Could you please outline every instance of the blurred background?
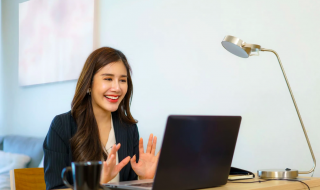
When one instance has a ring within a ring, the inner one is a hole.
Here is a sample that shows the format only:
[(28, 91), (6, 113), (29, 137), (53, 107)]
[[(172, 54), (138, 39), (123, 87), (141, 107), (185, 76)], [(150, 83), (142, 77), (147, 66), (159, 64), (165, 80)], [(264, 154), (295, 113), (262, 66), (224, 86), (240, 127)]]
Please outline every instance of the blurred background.
[[(279, 54), (295, 97), (317, 159), (320, 154), (320, 120), (320, 79), (319, 75), (320, 67), (319, 39), (320, 29), (320, 1), (306, 0), (270, 0), (266, 1), (246, 0), (239, 1), (235, 0), (165, 0), (157, 1), (135, 0), (96, 0), (94, 14), (95, 30), (93, 34), (94, 48), (104, 46), (114, 47), (122, 51), (127, 57), (132, 67), (133, 73), (134, 94), (131, 108), (134, 118), (138, 120), (138, 126), (141, 137), (146, 138), (151, 133), (159, 137), (158, 151), (160, 147), (167, 118), (170, 114), (208, 115), (242, 115), (242, 122), (232, 166), (254, 171), (258, 169), (287, 168), (302, 170), (309, 170), (312, 166), (312, 159), (292, 101), (276, 57), (271, 53), (260, 51), (260, 55), (245, 59), (234, 56), (222, 47), (221, 42), (226, 35), (233, 35), (248, 43), (259, 44), (264, 48), (273, 49)], [(14, 134), (38, 137), (45, 137), (54, 116), (69, 111), (77, 80), (23, 86), (19, 85), (19, 4), (24, 0), (1, 0), (1, 48), (0, 83), (0, 135)], [(313, 176), (320, 177), (320, 170), (317, 168)], [(84, 65), (83, 62), (74, 64)]]

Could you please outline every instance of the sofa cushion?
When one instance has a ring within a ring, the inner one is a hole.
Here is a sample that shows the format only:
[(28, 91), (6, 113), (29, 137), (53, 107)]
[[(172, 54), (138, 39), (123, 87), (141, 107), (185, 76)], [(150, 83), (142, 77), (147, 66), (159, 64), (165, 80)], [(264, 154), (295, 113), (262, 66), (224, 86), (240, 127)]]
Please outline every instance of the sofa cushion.
[(25, 168), (30, 161), (31, 159), (29, 156), (21, 154), (12, 153), (1, 151), (0, 152), (1, 161), (0, 164), (0, 174), (8, 174), (9, 176), (9, 171), (14, 169)]
[(5, 152), (0, 150), (0, 156), (1, 160), (0, 165), (0, 189), (10, 189), (10, 173), (9, 175), (10, 170), (21, 168), (25, 168), (26, 166), (30, 161), (30, 157), (26, 155), (11, 153)]
[(3, 143), (3, 151), (12, 153), (23, 154), (29, 156), (31, 159), (30, 163), (26, 166), (29, 168), (33, 168), (38, 167), (39, 164), (43, 156), (43, 147), (42, 149), (44, 139), (40, 138), (30, 137), (21, 136), (17, 135), (7, 135), (9, 136), (5, 136)]

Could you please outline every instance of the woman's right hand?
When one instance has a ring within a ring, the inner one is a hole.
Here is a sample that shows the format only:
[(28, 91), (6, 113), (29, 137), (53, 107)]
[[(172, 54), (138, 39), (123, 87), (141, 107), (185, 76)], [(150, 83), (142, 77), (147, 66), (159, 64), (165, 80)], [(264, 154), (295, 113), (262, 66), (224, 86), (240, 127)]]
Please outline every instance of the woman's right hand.
[(119, 142), (116, 146), (113, 146), (108, 156), (107, 160), (103, 162), (103, 166), (102, 170), (100, 183), (102, 184), (107, 183), (115, 177), (125, 165), (127, 165), (130, 160), (130, 156), (129, 156), (124, 159), (117, 165), (116, 164), (116, 152), (120, 149), (121, 145)]

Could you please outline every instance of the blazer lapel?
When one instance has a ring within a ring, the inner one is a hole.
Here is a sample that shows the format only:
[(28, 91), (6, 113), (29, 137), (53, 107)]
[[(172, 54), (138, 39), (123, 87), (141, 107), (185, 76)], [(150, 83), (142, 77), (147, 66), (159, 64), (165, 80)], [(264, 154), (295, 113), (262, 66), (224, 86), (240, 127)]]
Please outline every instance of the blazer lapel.
[[(119, 119), (118, 114), (119, 113), (116, 112), (112, 113), (113, 124), (115, 135), (117, 145), (119, 143), (121, 143), (121, 147), (118, 151), (118, 157), (120, 163), (123, 159), (124, 159), (127, 154), (128, 156), (127, 149), (127, 130), (125, 124), (121, 123)], [(121, 170), (120, 173), (119, 177), (121, 182), (123, 179), (123, 170)]]

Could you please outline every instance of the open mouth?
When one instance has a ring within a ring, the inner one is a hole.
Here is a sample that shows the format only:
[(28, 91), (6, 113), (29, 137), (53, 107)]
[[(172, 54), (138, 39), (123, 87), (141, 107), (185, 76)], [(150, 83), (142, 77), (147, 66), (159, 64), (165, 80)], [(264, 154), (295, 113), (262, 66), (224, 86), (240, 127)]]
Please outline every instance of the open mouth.
[(109, 102), (114, 103), (118, 102), (120, 96), (118, 95), (106, 95), (105, 97)]
[(104, 96), (109, 99), (115, 100), (119, 99), (119, 96)]

